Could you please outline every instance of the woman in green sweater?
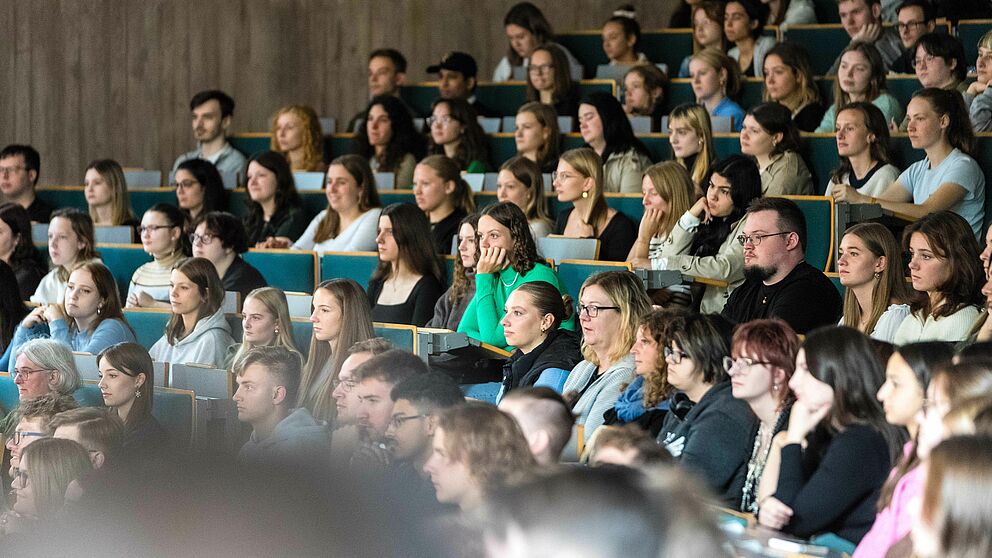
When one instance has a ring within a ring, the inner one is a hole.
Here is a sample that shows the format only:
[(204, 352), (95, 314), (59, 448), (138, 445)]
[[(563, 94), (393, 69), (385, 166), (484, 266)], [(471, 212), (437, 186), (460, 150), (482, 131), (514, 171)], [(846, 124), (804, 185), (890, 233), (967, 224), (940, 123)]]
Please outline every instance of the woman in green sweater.
[[(545, 281), (553, 285), (564, 295), (566, 291), (554, 270), (549, 267), (537, 253), (535, 242), (531, 235), (527, 219), (518, 206), (509, 202), (502, 202), (486, 207), (481, 213), (477, 230), (479, 238), (480, 254), (476, 269), (476, 291), (466, 310), (458, 329), (473, 338), (509, 350), (501, 323), (505, 313), (504, 305), (510, 293), (523, 283), (538, 281)], [(560, 327), (575, 331), (576, 322), (574, 315)]]

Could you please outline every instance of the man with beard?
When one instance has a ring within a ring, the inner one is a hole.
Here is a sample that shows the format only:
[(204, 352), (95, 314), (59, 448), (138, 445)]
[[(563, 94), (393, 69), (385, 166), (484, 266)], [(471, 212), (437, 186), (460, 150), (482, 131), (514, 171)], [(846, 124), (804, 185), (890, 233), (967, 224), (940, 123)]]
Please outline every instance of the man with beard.
[(210, 90), (197, 93), (190, 102), (192, 129), (197, 142), (197, 148), (179, 156), (173, 165), (172, 172), (175, 173), (179, 165), (187, 160), (198, 158), (211, 162), (221, 174), (238, 175), (243, 179), (247, 162), (245, 157), (228, 142), (226, 137), (232, 121), (235, 104), (231, 97), (219, 90)]
[(838, 323), (842, 313), (842, 301), (837, 290), (825, 275), (805, 261), (804, 250), (807, 241), (805, 217), (793, 201), (783, 198), (769, 197), (754, 200), (749, 207), (742, 233), (738, 238), (743, 244), (745, 282), (732, 293), (723, 311), (723, 316), (738, 324), (757, 319), (777, 318), (786, 322), (800, 335), (819, 327)]

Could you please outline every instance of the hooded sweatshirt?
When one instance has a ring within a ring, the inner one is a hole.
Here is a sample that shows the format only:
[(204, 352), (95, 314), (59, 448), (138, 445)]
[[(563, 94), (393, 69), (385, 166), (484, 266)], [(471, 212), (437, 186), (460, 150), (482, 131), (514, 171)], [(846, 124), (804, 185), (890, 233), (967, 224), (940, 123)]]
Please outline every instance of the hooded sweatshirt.
[(306, 408), (301, 407), (294, 410), (277, 424), (271, 435), (259, 441), (254, 431), (239, 453), (238, 464), (246, 466), (260, 466), (289, 465), (311, 467), (324, 465), (330, 462), (330, 432), (325, 422), (314, 419)]
[(580, 342), (578, 333), (566, 330), (550, 330), (545, 340), (527, 355), (517, 349), (503, 365), (502, 395), (513, 389), (532, 386), (537, 382), (543, 372), (547, 370), (559, 370), (562, 376), (566, 376), (583, 359), (580, 349)]
[(214, 314), (198, 321), (191, 333), (173, 345), (169, 344), (168, 337), (164, 334), (153, 346), (149, 352), (153, 360), (173, 364), (184, 364), (193, 363), (209, 365), (215, 368), (224, 368), (226, 350), (234, 341), (231, 335), (230, 327), (225, 318), (223, 310), (219, 310)]

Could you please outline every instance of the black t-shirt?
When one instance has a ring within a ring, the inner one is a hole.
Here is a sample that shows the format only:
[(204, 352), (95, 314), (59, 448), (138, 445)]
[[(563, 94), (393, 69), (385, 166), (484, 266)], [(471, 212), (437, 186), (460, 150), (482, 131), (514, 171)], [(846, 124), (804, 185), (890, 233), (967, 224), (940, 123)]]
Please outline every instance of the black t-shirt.
[(433, 317), (433, 309), (438, 299), (443, 293), (444, 289), (441, 283), (434, 277), (430, 275), (424, 275), (417, 283), (411, 291), (406, 301), (400, 304), (392, 305), (381, 305), (377, 303), (383, 287), (383, 281), (374, 281), (369, 284), (368, 293), (369, 300), (371, 307), (371, 317), (374, 322), (379, 322), (412, 325), (422, 327)]
[[(622, 213), (618, 212), (610, 220), (599, 236), (600, 244), (599, 261), (625, 261), (630, 250), (637, 238), (637, 225), (628, 217)], [(555, 234), (563, 234), (569, 217), (574, 208), (569, 208), (559, 213), (555, 227)]]
[(821, 122), (825, 113), (825, 109), (821, 103), (810, 103), (801, 109), (793, 118), (793, 120), (799, 130), (803, 132), (814, 132)]
[(467, 216), (467, 212), (463, 209), (459, 208), (437, 223), (431, 223), (431, 229), (435, 244), (436, 253), (440, 254), (447, 255), (452, 253), (452, 243), (453, 239), (458, 233), (459, 225), (462, 220)]
[(230, 265), (222, 279), (223, 285), (225, 291), (240, 293), (242, 302), (252, 290), (262, 287), (267, 286), (267, 282), (258, 270), (246, 262), (239, 254)]
[(49, 223), (53, 208), (37, 196), (34, 200), (27, 209), (27, 212), (31, 221), (39, 223)]
[(758, 319), (779, 318), (785, 321), (799, 334), (804, 334), (818, 327), (837, 324), (842, 314), (842, 301), (838, 292), (832, 283), (822, 272), (803, 261), (792, 270), (784, 279), (772, 285), (766, 285), (760, 280), (748, 279), (731, 294), (723, 311), (723, 316), (736, 323), (743, 323)]

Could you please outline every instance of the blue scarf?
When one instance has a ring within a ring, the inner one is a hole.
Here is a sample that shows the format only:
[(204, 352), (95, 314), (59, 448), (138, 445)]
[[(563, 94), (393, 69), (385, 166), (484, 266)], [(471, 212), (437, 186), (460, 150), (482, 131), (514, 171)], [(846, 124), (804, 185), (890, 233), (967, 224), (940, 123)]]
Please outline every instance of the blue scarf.
[(625, 423), (629, 423), (636, 420), (646, 412), (643, 406), (643, 392), (644, 378), (638, 375), (630, 385), (624, 391), (616, 402), (614, 407), (618, 418)]

